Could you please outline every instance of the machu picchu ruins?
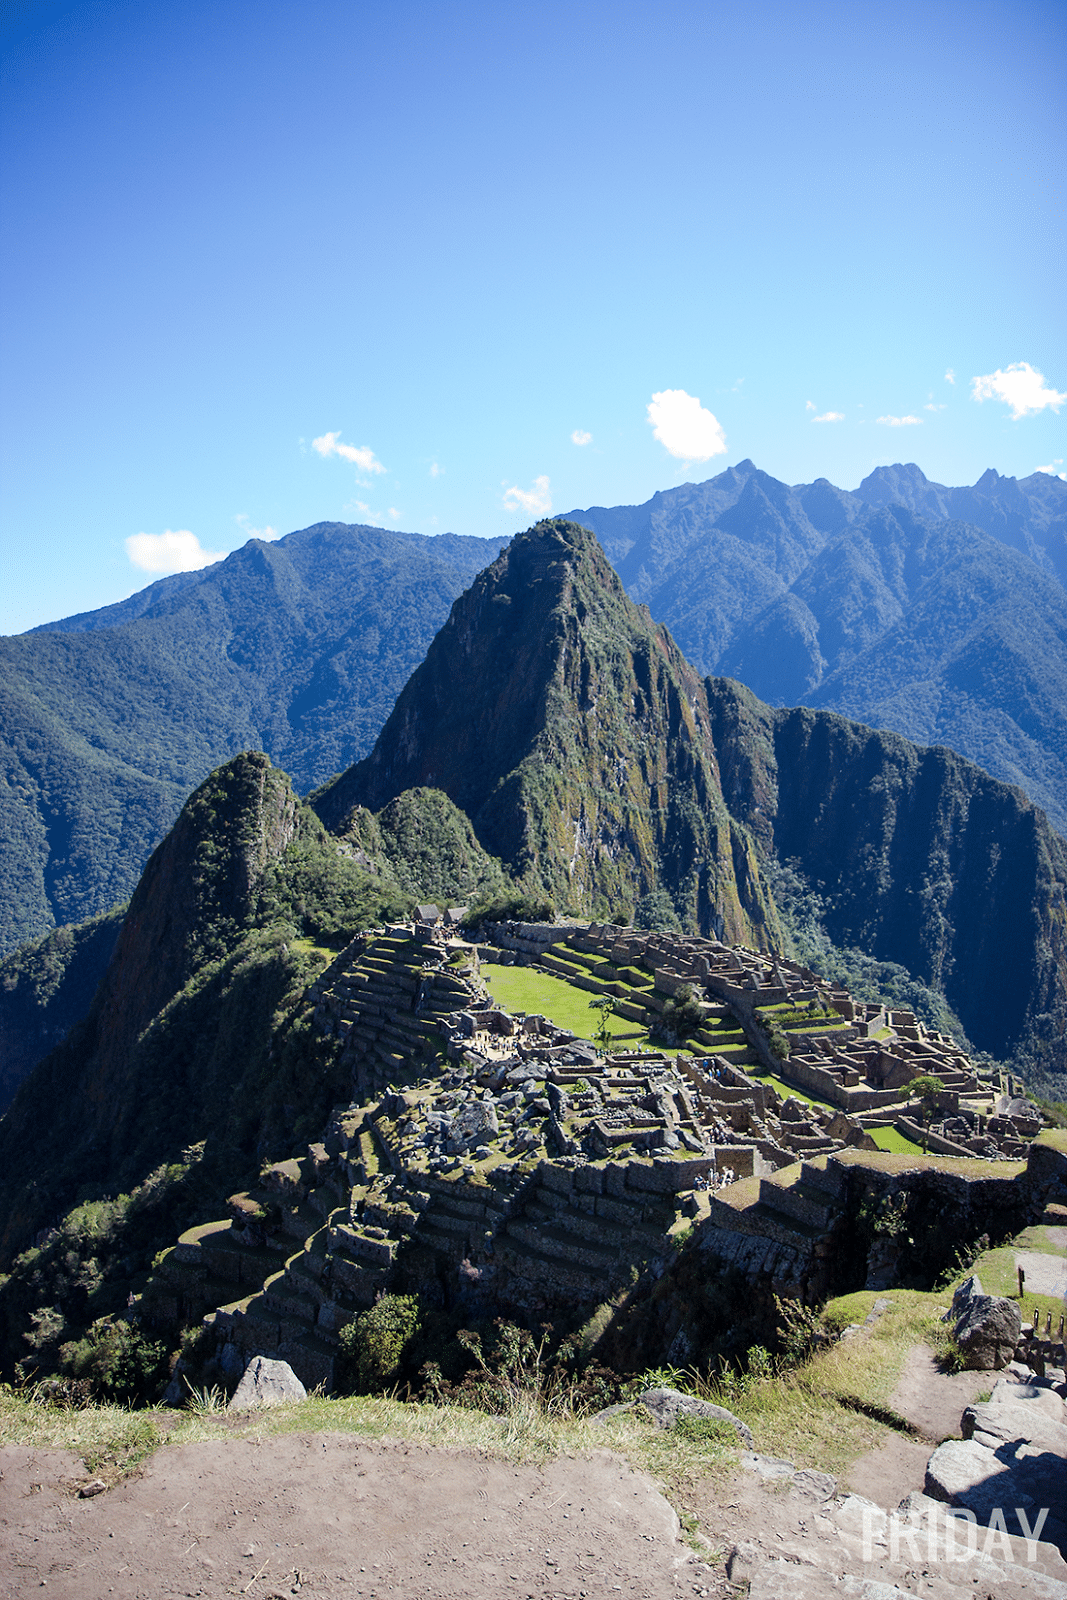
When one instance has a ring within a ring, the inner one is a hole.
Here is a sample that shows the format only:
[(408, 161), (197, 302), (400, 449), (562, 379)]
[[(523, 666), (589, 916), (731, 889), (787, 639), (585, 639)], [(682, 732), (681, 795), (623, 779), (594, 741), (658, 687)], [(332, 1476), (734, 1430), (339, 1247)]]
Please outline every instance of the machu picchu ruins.
[[(151, 1324), (183, 1325), (201, 1318), (235, 1371), (253, 1354), (283, 1358), (308, 1386), (333, 1384), (339, 1331), (386, 1292), (414, 1293), (527, 1319), (618, 1300), (649, 1270), (662, 1274), (684, 1240), (696, 1236), (709, 1272), (740, 1272), (756, 1292), (817, 1304), (832, 1289), (890, 1284), (901, 1252), (881, 1237), (857, 1260), (849, 1244), (858, 1208), (913, 1193), (918, 1210), (935, 1202), (942, 1245), (1024, 1222), (1049, 1185), (1038, 1108), (1001, 1074), (976, 1067), (955, 1039), (927, 1031), (912, 1013), (860, 1002), (793, 961), (711, 939), (596, 924), (484, 924), (469, 937), (460, 926), (464, 910), (423, 906), (414, 921), (362, 932), (335, 958), (314, 985), (315, 1026), (336, 1043), (351, 1083), (351, 1101), (336, 1107), (318, 1141), (264, 1168), (256, 1188), (230, 1197), (228, 1217), (190, 1229), (161, 1259), (141, 1299), (141, 1315)], [(528, 967), (589, 997), (589, 1038), (541, 1014), (511, 1013), (492, 997), (485, 972)], [(599, 999), (637, 1031), (630, 1046), (596, 1028)], [(901, 1177), (893, 1150), (924, 1151)], [(671, 1028), (686, 1006), (684, 1039)]]

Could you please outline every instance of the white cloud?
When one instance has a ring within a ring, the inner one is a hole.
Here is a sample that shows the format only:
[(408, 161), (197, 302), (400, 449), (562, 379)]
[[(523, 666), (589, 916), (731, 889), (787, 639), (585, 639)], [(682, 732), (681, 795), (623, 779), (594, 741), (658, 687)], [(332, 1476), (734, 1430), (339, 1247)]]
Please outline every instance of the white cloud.
[(536, 477), (531, 491), (524, 491), (515, 486), (508, 488), (503, 497), (504, 508), (510, 511), (524, 511), (529, 514), (541, 516), (548, 514), (551, 510), (550, 478), (546, 475)]
[(592, 433), (579, 429), (575, 429), (570, 436), (573, 443), (577, 446), (585, 446), (592, 442)]
[(335, 455), (353, 464), (362, 472), (381, 474), (387, 470), (376, 458), (372, 449), (368, 447), (358, 447), (340, 442), (338, 430), (313, 439), (312, 448), (324, 458)]
[(147, 572), (166, 574), (197, 570), (224, 559), (226, 552), (212, 552), (202, 549), (197, 536), (189, 530), (165, 530), (162, 534), (154, 535), (142, 532), (128, 537), (125, 541), (126, 554), (133, 565)]
[(279, 537), (277, 530), (268, 524), (262, 528), (256, 528), (250, 525), (250, 518), (245, 514), (238, 514), (234, 519), (246, 537), (258, 539), (269, 542), (275, 540)]
[(436, 461), (431, 464), (429, 471), (431, 477), (436, 478), (444, 471)]
[(360, 500), (356, 499), (348, 502), (343, 505), (342, 510), (344, 514), (360, 513), (366, 516), (372, 516), (373, 514), (368, 504)]
[(814, 412), (818, 409), (814, 402), (809, 400), (805, 402), (805, 410)]
[(686, 461), (701, 462), (727, 451), (724, 431), (714, 415), (702, 407), (699, 399), (680, 389), (654, 393), (647, 407), (647, 418), (656, 438), (674, 458)]
[(399, 519), (401, 515), (400, 511), (394, 507), (389, 507), (388, 515), (392, 518)]
[(876, 419), (879, 424), (895, 427), (922, 425), (922, 419), (912, 415), (899, 416), (885, 415)]
[(924, 405), (924, 409), (932, 413), (937, 413), (947, 408), (945, 403), (933, 403), (931, 394), (930, 400)]
[(1067, 473), (1056, 470), (1064, 465), (1063, 458), (1057, 458), (1048, 465), (1039, 466), (1034, 469), (1037, 472), (1045, 473), (1063, 479), (1067, 479)]
[(1045, 378), (1027, 362), (1017, 362), (993, 373), (972, 378), (972, 396), (977, 402), (993, 397), (1011, 406), (1014, 420), (1050, 408), (1058, 413), (1060, 406), (1067, 403), (1067, 394), (1060, 393), (1047, 386)]
[(816, 416), (811, 419), (814, 423), (830, 423), (845, 420), (844, 414), (833, 411), (830, 411)]
[(945, 371), (944, 380), (951, 385), (955, 385), (956, 377), (954, 370), (950, 368)]

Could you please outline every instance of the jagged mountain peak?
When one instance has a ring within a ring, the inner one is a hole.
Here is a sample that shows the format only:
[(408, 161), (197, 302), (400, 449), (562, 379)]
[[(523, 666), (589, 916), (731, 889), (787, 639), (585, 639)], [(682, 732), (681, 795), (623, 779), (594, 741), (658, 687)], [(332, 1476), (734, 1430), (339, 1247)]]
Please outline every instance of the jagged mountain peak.
[(378, 811), (406, 788), (436, 786), (469, 814), (482, 846), (561, 910), (629, 917), (644, 897), (665, 889), (683, 922), (761, 937), (770, 913), (747, 838), (731, 823), (721, 795), (703, 686), (666, 631), (629, 599), (592, 532), (564, 519), (551, 519), (522, 532), (461, 598), (406, 687), (370, 756), (321, 792), (314, 803), (327, 826), (342, 829), (356, 804)]

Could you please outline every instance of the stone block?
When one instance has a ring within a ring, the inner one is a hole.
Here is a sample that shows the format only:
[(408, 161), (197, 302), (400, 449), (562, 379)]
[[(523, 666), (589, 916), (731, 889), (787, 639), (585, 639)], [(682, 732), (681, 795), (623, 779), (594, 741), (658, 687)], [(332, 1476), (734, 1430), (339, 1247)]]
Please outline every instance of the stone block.
[(574, 1173), (567, 1169), (556, 1166), (551, 1163), (543, 1162), (538, 1173), (538, 1180), (541, 1185), (561, 1195), (569, 1195), (574, 1183)]
[(627, 1189), (627, 1175), (629, 1163), (612, 1163), (604, 1168), (604, 1187), (606, 1194), (621, 1200), (625, 1198)]

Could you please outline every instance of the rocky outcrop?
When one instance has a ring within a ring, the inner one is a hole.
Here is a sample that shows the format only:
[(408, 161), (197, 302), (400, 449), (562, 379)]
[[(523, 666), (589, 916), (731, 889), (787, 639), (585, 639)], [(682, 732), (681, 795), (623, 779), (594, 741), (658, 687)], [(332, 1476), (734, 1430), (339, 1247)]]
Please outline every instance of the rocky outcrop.
[(940, 1445), (928, 1461), (924, 1489), (929, 1497), (972, 1513), (985, 1528), (996, 1514), (1010, 1533), (1054, 1544), (1067, 1554), (1067, 1520), (1063, 1517), (1067, 1499), (1067, 1406), (1050, 1382), (1018, 1383), (1002, 1379), (995, 1385), (989, 1401), (968, 1406), (962, 1417), (963, 1440), (949, 1440)]
[(977, 1277), (970, 1277), (954, 1294), (951, 1314), (954, 1320), (954, 1335), (957, 1345), (963, 1354), (966, 1367), (975, 1370), (1000, 1370), (1012, 1360), (1020, 1338), (1022, 1322), (1018, 1305), (1009, 1298), (985, 1295)]
[(287, 1362), (255, 1355), (248, 1364), (227, 1409), (235, 1412), (266, 1408), (307, 1399), (307, 1390)]

